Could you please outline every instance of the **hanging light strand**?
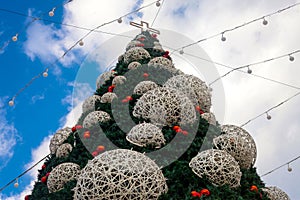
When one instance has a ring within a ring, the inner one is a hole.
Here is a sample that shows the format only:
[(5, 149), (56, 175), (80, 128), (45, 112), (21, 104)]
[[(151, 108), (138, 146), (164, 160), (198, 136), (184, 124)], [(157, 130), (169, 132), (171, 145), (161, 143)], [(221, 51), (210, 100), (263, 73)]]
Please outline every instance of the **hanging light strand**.
[(160, 12), (165, 0), (162, 0), (161, 4), (160, 1), (157, 1), (156, 5), (158, 5), (159, 2), (159, 6), (158, 11), (157, 11), (155, 16), (151, 24), (151, 26), (153, 26)]
[[(298, 3), (293, 4), (278, 10), (260, 17), (256, 18), (242, 24), (236, 26), (232, 28), (227, 29), (219, 33), (201, 39), (197, 41), (183, 46), (174, 50), (174, 51), (178, 51), (185, 48), (189, 47), (216, 37), (220, 37), (221, 35), (221, 40), (224, 41), (226, 41), (226, 37), (223, 35), (226, 33), (234, 31), (238, 29), (246, 26), (258, 21), (265, 20), (265, 18), (270, 17), (274, 15), (278, 14), (295, 7), (300, 5), (300, 2), (296, 2)], [(263, 24), (266, 25), (266, 22)]]
[(245, 65), (243, 65), (239, 67), (233, 69), (229, 71), (223, 75), (219, 77), (213, 81), (209, 84), (210, 86), (221, 79), (225, 77), (231, 73), (235, 71), (240, 70), (244, 68), (248, 68), (248, 69), (247, 73), (251, 74), (252, 73), (252, 69), (251, 72), (249, 68), (251, 66), (253, 66), (265, 63), (276, 60), (281, 58), (285, 57), (289, 56), (288, 57), (293, 54), (296, 54), (300, 52), (300, 48), (299, 50), (294, 51), (290, 53), (282, 55), (268, 59)]

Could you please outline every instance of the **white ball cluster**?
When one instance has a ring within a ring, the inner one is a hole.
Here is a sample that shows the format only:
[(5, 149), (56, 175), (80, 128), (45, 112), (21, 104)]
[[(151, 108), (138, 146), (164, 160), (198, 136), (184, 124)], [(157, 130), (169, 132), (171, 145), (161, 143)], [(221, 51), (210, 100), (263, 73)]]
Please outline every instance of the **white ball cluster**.
[(93, 95), (89, 97), (83, 102), (82, 109), (83, 113), (90, 111), (94, 111), (95, 109), (95, 104), (98, 100), (100, 102), (101, 97), (98, 95)]
[(85, 117), (85, 119), (83, 121), (83, 127), (88, 129), (96, 125), (98, 125), (99, 122), (106, 122), (110, 120), (111, 119), (109, 114), (103, 111), (94, 111), (90, 113)]
[(56, 152), (56, 157), (60, 158), (67, 157), (68, 157), (70, 153), (73, 149), (72, 145), (68, 143), (65, 143), (60, 146), (58, 148)]
[(147, 92), (139, 99), (134, 107), (133, 114), (136, 117), (141, 117), (145, 119), (150, 119), (153, 124), (163, 125), (167, 125), (171, 126), (175, 123), (185, 124), (189, 124), (195, 122), (196, 118), (195, 110), (193, 105), (189, 99), (181, 93), (174, 89), (158, 87), (154, 89)]
[(51, 138), (49, 147), (50, 149), (51, 154), (55, 154), (58, 148), (69, 136), (72, 131), (71, 128), (67, 127), (62, 129), (61, 129), (56, 132), (52, 138)]
[(135, 126), (130, 130), (126, 137), (127, 140), (131, 143), (141, 147), (144, 147), (148, 145), (153, 146), (156, 148), (160, 148), (164, 143), (165, 145), (165, 139), (163, 134), (160, 128), (150, 123), (143, 123)]
[(208, 112), (210, 111), (211, 103), (211, 95), (208, 88), (205, 83), (197, 77), (192, 75), (182, 74), (184, 75), (181, 75), (175, 76), (169, 79), (164, 85), (164, 87), (173, 88), (178, 90), (184, 93), (186, 96), (190, 98), (194, 105), (199, 105), (204, 112)]
[(231, 187), (236, 187), (240, 186), (240, 182), (242, 174), (240, 170), (239, 165), (235, 159), (231, 155), (225, 151), (221, 150), (210, 149), (205, 151), (200, 152), (197, 156), (193, 158), (189, 164), (193, 172), (201, 178), (204, 176), (212, 183), (217, 186), (221, 186), (227, 184)]
[(115, 93), (111, 92), (106, 92), (108, 93), (103, 94), (100, 101), (102, 103), (110, 103), (114, 100), (113, 99), (117, 98), (117, 95)]
[(135, 86), (133, 93), (138, 95), (142, 95), (147, 92), (158, 87), (158, 86), (155, 82), (151, 81), (143, 81), (139, 83)]
[(290, 200), (289, 196), (283, 191), (277, 187), (273, 186), (269, 187), (267, 187), (262, 189), (267, 195), (270, 200)]
[(113, 85), (121, 85), (125, 83), (126, 79), (126, 77), (124, 76), (115, 76), (112, 82)]
[(233, 125), (223, 125), (220, 130), (224, 133), (219, 136), (213, 139), (213, 142), (215, 146), (219, 149), (224, 150), (230, 154), (236, 159), (239, 164), (241, 168), (248, 169), (252, 166), (254, 165), (256, 158), (257, 152), (256, 145), (253, 138), (251, 136), (248, 132), (240, 127)]
[(201, 114), (201, 116), (202, 118), (207, 120), (209, 124), (216, 125), (217, 123), (216, 124), (216, 119), (214, 114), (210, 112), (206, 113)]
[(156, 57), (152, 59), (148, 62), (149, 67), (150, 66), (154, 66), (152, 67), (161, 66), (167, 68), (174, 68), (172, 61), (164, 57)]
[(129, 63), (135, 61), (140, 61), (151, 57), (148, 51), (141, 47), (134, 47), (130, 49), (124, 54), (124, 61), (125, 63)]
[(154, 199), (158, 199), (160, 195), (167, 192), (167, 184), (162, 172), (154, 161), (145, 155), (138, 152), (124, 149), (113, 150), (105, 152), (99, 155), (92, 160), (83, 168), (79, 177), (78, 178), (76, 187), (74, 189), (75, 192), (74, 197), (75, 200), (90, 199), (132, 199), (137, 200)]
[(99, 76), (98, 77), (96, 82), (96, 86), (98, 90), (106, 81), (110, 80), (110, 78), (115, 76), (116, 74), (116, 72), (112, 71), (108, 71), (103, 73)]
[(141, 64), (139, 62), (135, 61), (133, 62), (132, 62), (128, 65), (128, 69), (131, 70), (135, 69), (141, 66)]
[(64, 185), (70, 181), (73, 180), (77, 179), (77, 177), (80, 173), (80, 167), (78, 164), (67, 162), (69, 163), (63, 163), (55, 167), (50, 173), (47, 180), (47, 186), (50, 194), (51, 193), (56, 192), (64, 188)]

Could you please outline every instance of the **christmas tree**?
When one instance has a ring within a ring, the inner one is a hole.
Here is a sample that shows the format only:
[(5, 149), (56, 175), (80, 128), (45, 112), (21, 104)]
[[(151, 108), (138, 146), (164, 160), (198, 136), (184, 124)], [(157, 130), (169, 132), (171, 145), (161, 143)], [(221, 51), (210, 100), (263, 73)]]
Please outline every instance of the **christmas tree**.
[(37, 200), (50, 199), (56, 200), (79, 199), (178, 199), (237, 200), (266, 199), (290, 199), (285, 193), (276, 187), (265, 187), (254, 167), (256, 156), (256, 147), (253, 139), (247, 131), (235, 125), (220, 125), (211, 111), (211, 98), (210, 91), (206, 84), (196, 76), (185, 74), (174, 66), (169, 52), (163, 49), (156, 35), (146, 30), (137, 35), (127, 46), (125, 53), (119, 57), (117, 64), (113, 70), (101, 74), (97, 80), (97, 91), (85, 100), (82, 107), (83, 112), (77, 124), (72, 128), (65, 128), (56, 132), (50, 142), (50, 149), (51, 153), (46, 160), (39, 174), (32, 193), (24, 198)]

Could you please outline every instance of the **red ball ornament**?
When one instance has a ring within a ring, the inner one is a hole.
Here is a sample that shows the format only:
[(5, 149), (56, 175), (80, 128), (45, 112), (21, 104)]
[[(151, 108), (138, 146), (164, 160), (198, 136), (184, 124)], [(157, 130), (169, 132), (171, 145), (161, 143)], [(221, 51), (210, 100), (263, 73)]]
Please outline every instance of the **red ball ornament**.
[(75, 132), (76, 130), (76, 126), (72, 127), (72, 132)]
[(210, 191), (207, 189), (202, 189), (200, 192), (201, 195), (209, 196), (210, 195)]
[(83, 137), (86, 139), (90, 138), (90, 131), (85, 131)]
[(92, 155), (95, 157), (99, 154), (97, 153), (99, 152), (95, 151), (91, 153), (93, 154)]
[(201, 197), (201, 194), (195, 191), (192, 191), (191, 194), (193, 197)]
[(154, 34), (150, 35), (154, 38), (157, 38), (157, 34), (152, 33)]
[(26, 200), (29, 200), (29, 195), (27, 195), (23, 198)]
[(42, 169), (45, 169), (46, 167), (46, 165), (44, 163), (42, 166)]
[(44, 175), (41, 179), (42, 184), (43, 183), (46, 183), (47, 181), (47, 177), (45, 176)]
[(142, 43), (140, 43), (135, 46), (139, 47), (142, 47), (146, 46)]
[(165, 51), (164, 55), (169, 55), (169, 51)]
[(142, 37), (142, 38), (137, 39), (142, 42), (146, 39)]
[(97, 148), (97, 152), (101, 152), (105, 150), (105, 146), (101, 145), (100, 144)]
[(132, 101), (134, 99), (130, 96), (126, 96), (126, 98), (128, 101)]
[(257, 186), (253, 185), (250, 187), (251, 192), (252, 191), (258, 192), (258, 190)]
[(84, 128), (80, 125), (76, 125), (75, 127), (77, 131), (78, 130)]
[(46, 177), (47, 177), (51, 174), (50, 173), (51, 172), (46, 173)]
[(180, 129), (180, 126), (175, 125), (174, 127), (173, 125), (173, 130), (177, 132), (178, 129)]
[(143, 76), (144, 78), (148, 78), (149, 76), (149, 74), (148, 73), (144, 73)]
[(111, 86), (108, 87), (108, 92), (113, 92), (113, 89), (115, 89)]

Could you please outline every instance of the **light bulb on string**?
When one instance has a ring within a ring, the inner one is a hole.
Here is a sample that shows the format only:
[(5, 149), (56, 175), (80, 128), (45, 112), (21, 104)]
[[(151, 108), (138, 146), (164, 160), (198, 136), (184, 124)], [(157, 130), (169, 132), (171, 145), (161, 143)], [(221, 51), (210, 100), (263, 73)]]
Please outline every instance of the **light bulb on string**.
[(79, 42), (80, 47), (81, 46), (85, 45), (84, 44), (84, 43), (81, 39)]
[(16, 183), (14, 183), (14, 187), (17, 188), (19, 187), (18, 179), (16, 179)]
[(56, 8), (55, 7), (48, 13), (50, 17), (53, 17), (54, 16), (54, 12)]
[(268, 121), (269, 119), (270, 121), (272, 117), (270, 117), (272, 116), (268, 114), (268, 113), (266, 113)]
[(289, 173), (290, 171), (291, 173), (292, 169), (289, 164), (288, 162), (288, 169), (287, 169)]
[(292, 55), (289, 55), (289, 59), (292, 63), (295, 59)]
[(11, 99), (8, 104), (10, 105), (8, 106), (12, 106), (10, 107), (14, 106), (14, 99)]
[(156, 4), (157, 8), (158, 7), (161, 5), (160, 1), (157, 1)]
[(252, 72), (252, 71), (249, 67), (248, 65), (248, 68), (247, 73), (251, 74)]
[(268, 23), (268, 22), (264, 17), (263, 19), (263, 23), (262, 21), (263, 25), (267, 25)]
[(44, 78), (48, 77), (48, 69), (46, 69), (43, 73), (43, 77), (46, 77)]
[(18, 40), (18, 34), (16, 34), (16, 35), (12, 37), (12, 41), (15, 42)]
[(210, 87), (208, 88), (209, 92), (212, 92), (214, 90), (212, 89), (214, 88)]
[(181, 55), (184, 54), (183, 47), (179, 52)]
[(225, 38), (224, 33), (222, 33), (221, 40), (222, 41), (224, 41), (222, 42), (226, 41), (226, 36)]
[(122, 18), (120, 18), (116, 21), (119, 23), (122, 23)]

